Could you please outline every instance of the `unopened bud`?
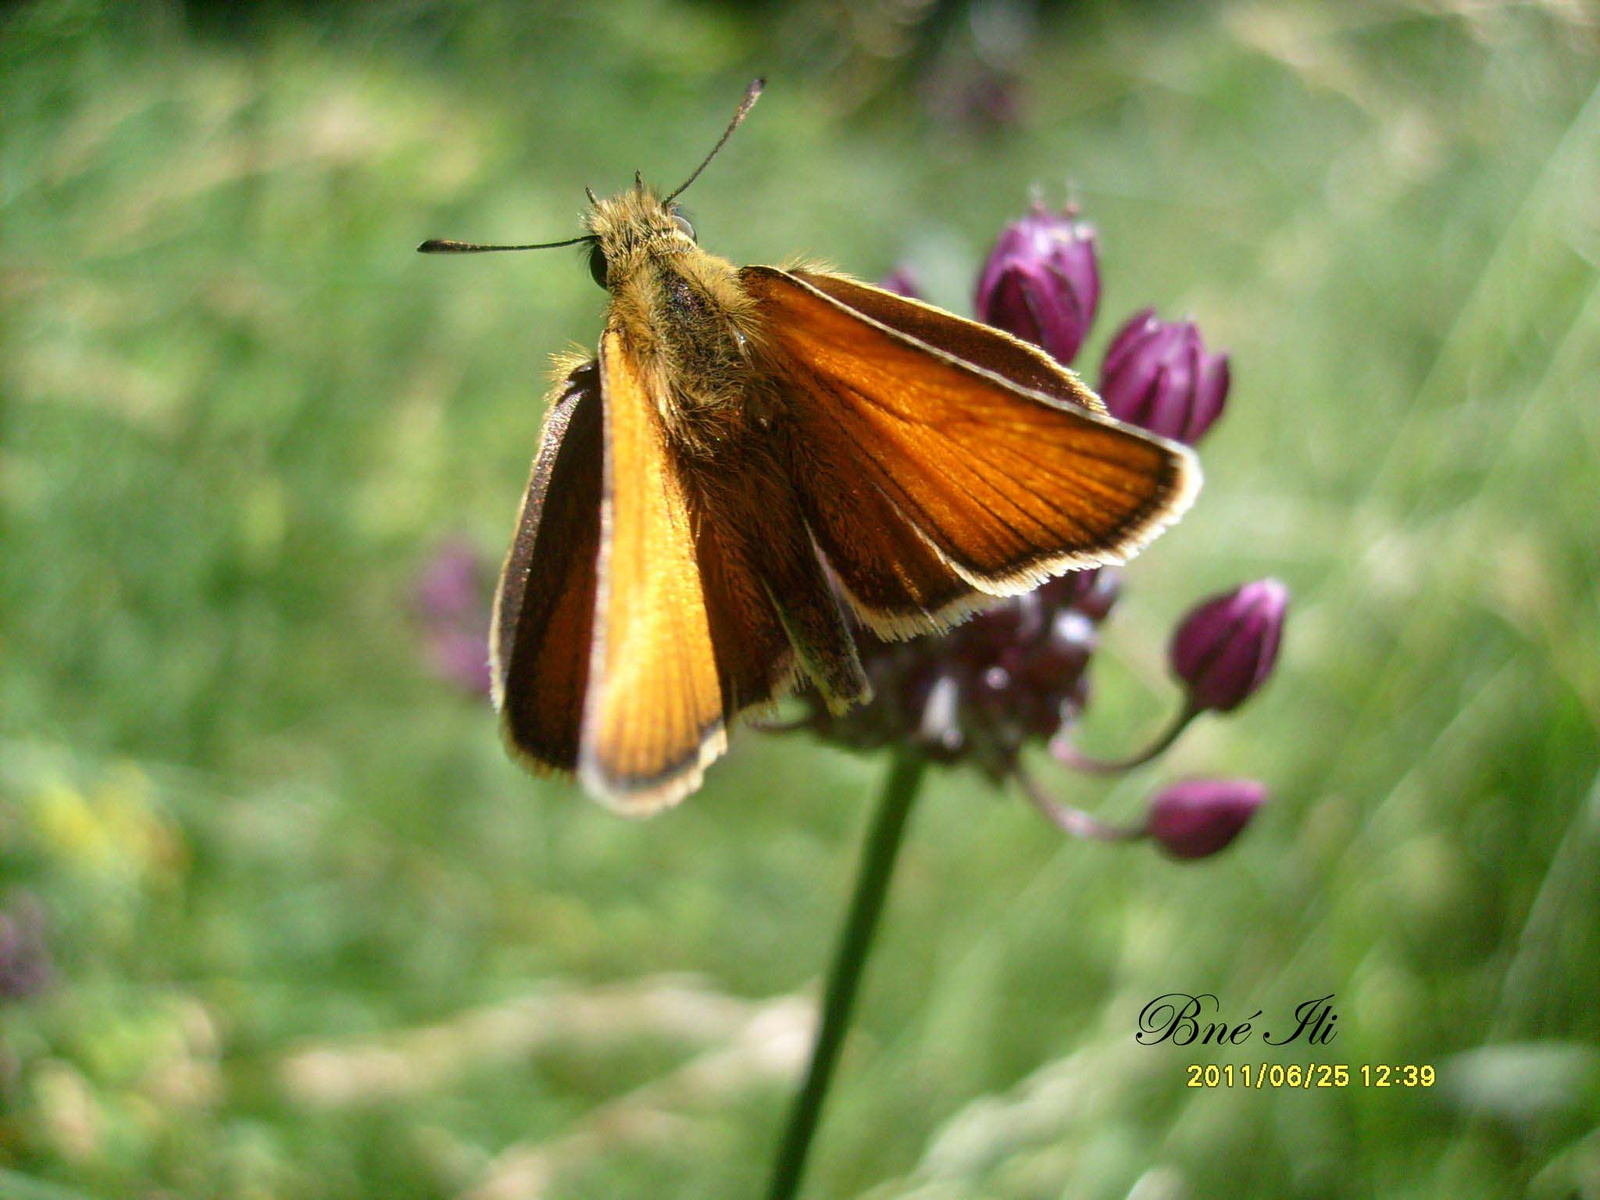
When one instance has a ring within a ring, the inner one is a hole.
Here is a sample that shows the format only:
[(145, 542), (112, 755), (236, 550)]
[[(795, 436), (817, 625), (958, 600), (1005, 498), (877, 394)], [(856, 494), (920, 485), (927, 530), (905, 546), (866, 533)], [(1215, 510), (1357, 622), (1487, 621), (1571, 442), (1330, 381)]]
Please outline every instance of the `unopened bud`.
[(1279, 581), (1271, 578), (1250, 583), (1202, 602), (1185, 617), (1172, 638), (1169, 656), (1173, 671), (1187, 687), (1192, 708), (1230, 712), (1260, 688), (1270, 674), (1276, 661), (1289, 598), (1288, 589)]
[(1095, 316), (1100, 288), (1094, 229), (1078, 220), (1072, 210), (1057, 215), (1036, 204), (1032, 212), (1003, 229), (982, 270), (975, 296), (978, 319), (1040, 346), (1063, 364), (1069, 364), (1079, 350)]
[(1206, 353), (1197, 326), (1191, 321), (1169, 323), (1160, 321), (1152, 309), (1145, 309), (1126, 322), (1108, 347), (1103, 364), (1100, 393), (1111, 415), (1165, 437), (1194, 445), (1222, 413), (1230, 382), (1228, 355)]
[(1218, 853), (1232, 843), (1250, 821), (1266, 798), (1265, 786), (1253, 780), (1195, 780), (1176, 783), (1161, 791), (1151, 803), (1143, 829), (1145, 836), (1155, 840), (1167, 854), (1179, 859), (1198, 859)]

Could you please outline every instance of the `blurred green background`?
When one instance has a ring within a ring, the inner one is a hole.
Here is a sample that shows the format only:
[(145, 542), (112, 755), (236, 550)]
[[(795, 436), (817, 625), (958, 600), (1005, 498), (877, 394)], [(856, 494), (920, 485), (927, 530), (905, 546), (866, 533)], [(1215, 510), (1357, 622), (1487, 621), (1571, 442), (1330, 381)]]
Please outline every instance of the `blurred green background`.
[[(818, 255), (868, 279), (909, 261), (933, 299), (965, 312), (980, 257), (1035, 184), (1057, 203), (1072, 191), (1100, 230), (1107, 292), (1085, 369), (1128, 311), (1192, 312), (1236, 367), (1230, 415), (1205, 444), (1208, 485), (1195, 512), (1129, 571), (1081, 741), (1107, 754), (1130, 748), (1170, 711), (1162, 644), (1175, 616), (1208, 590), (1275, 573), (1295, 591), (1284, 657), (1270, 690), (1233, 717), (1203, 721), (1162, 765), (1113, 786), (1048, 775), (1060, 795), (1124, 818), (1164, 779), (1201, 772), (1260, 776), (1274, 798), (1235, 850), (1193, 866), (1148, 851), (1065, 844), (1016, 798), (960, 770), (937, 775), (919, 811), (809, 1182), (816, 1198), (1600, 1196), (1600, 600), (1595, 522), (1600, 438), (1600, 33), (1584, 0), (1196, 4), (702, 3), (194, 6), (66, 1), (8, 6), (0, 23), (0, 910), (54, 961), (49, 987), (16, 982), (0, 1008), (0, 1195), (30, 1200), (129, 1197), (734, 1197), (759, 1195), (881, 763), (790, 737), (744, 735), (691, 803), (652, 823), (628, 823), (506, 761), (487, 705), (441, 681), (416, 624), (414, 582), (442, 544), (502, 552), (535, 444), (549, 352), (595, 341), (603, 299), (572, 252), (435, 261), (411, 253), (424, 235), (529, 241), (574, 233), (584, 188), (679, 180), (705, 150), (750, 76), (768, 75), (768, 97), (688, 199), (707, 246), (740, 262)], [(1261, 1051), (1135, 1046), (1138, 1009), (1167, 991), (1215, 992), (1232, 1020), (1333, 992), (1341, 1021), (1333, 1048), (1277, 1050), (1269, 1061), (1436, 1065), (1434, 1089), (1187, 1090), (1185, 1064), (1259, 1062)]]

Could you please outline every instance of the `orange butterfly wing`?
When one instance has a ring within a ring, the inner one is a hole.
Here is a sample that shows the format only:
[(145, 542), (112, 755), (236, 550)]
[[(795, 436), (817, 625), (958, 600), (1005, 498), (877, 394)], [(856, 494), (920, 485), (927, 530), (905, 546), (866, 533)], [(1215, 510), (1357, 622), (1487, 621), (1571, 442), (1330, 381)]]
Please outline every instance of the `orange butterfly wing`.
[(584, 707), (578, 774), (590, 791), (627, 813), (644, 814), (675, 802), (699, 786), (703, 768), (726, 748), (722, 692), (698, 558), (691, 496), (667, 445), (661, 419), (619, 331), (610, 328), (602, 339), (599, 362), (604, 397), (605, 445), (601, 530), (589, 688)]
[(1040, 348), (988, 325), (957, 316), (945, 310), (838, 274), (800, 268), (788, 273), (849, 308), (908, 337), (931, 346), (949, 356), (999, 375), (1023, 390), (1035, 392), (1102, 414), (1106, 411), (1099, 397), (1085, 387), (1074, 373), (1064, 368)]
[(859, 614), (879, 633), (901, 636), (942, 626), (980, 602), (973, 592), (994, 596), (1022, 593), (1053, 574), (1126, 560), (1187, 508), (1200, 484), (1199, 469), (1190, 450), (1109, 419), (1075, 377), (1007, 335), (841, 277), (748, 266), (740, 278), (758, 304), (765, 352), (783, 391), (793, 435), (796, 481), (814, 533)]
[(769, 704), (776, 697), (791, 690), (800, 668), (796, 652), (777, 610), (769, 582), (763, 577), (764, 547), (748, 536), (742, 521), (730, 520), (728, 512), (712, 509), (697, 521), (697, 549), (713, 646), (716, 653), (726, 724), (746, 709)]
[(570, 371), (551, 401), (514, 538), (496, 590), (490, 640), (492, 694), (513, 751), (536, 769), (574, 770), (578, 760), (583, 707), (589, 672), (599, 538), (603, 463), (601, 390), (597, 363), (589, 362)]
[[(645, 399), (621, 340), (608, 338), (604, 372), (598, 359), (571, 369), (552, 397), (516, 531), (497, 587), (490, 641), (493, 696), (514, 754), (535, 770), (584, 771), (602, 794), (627, 811), (648, 812), (694, 789), (700, 767), (721, 750), (714, 705), (720, 703), (722, 721), (789, 689), (799, 664), (759, 570), (760, 548), (742, 540), (743, 525), (708, 518), (665, 454), (655, 407)], [(599, 589), (603, 510), (608, 537), (606, 590)], [(613, 436), (611, 459), (606, 458), (607, 425)]]

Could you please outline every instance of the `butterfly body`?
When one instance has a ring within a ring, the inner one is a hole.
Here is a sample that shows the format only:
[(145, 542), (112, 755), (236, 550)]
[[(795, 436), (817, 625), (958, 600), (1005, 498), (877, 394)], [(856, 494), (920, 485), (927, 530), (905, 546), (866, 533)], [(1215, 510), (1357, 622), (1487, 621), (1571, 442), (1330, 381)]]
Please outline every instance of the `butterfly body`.
[(623, 330), (669, 432), (687, 454), (697, 458), (713, 456), (721, 446), (746, 434), (753, 416), (770, 408), (759, 385), (752, 341), (759, 327), (754, 303), (740, 283), (733, 263), (698, 248), (691, 227), (673, 208), (641, 185), (593, 205), (588, 222), (595, 240), (590, 252), (597, 280), (603, 277), (612, 302), (606, 325)]
[[(852, 629), (896, 639), (946, 628), (998, 596), (1015, 595), (1066, 571), (1125, 561), (1189, 507), (1200, 481), (1189, 449), (1113, 420), (1078, 378), (1035, 347), (993, 329), (826, 270), (737, 266), (704, 250), (674, 204), (636, 181), (634, 188), (592, 204), (586, 223), (591, 272), (611, 297), (596, 358), (559, 360), (540, 445), (496, 596), (490, 648), (493, 693), (512, 752), (535, 769), (574, 772), (595, 797), (628, 814), (652, 813), (695, 790), (737, 718), (808, 681), (837, 710), (870, 697)], [(457, 251), (497, 248), (433, 241), (423, 249)], [(734, 126), (760, 91), (752, 86)]]
[[(587, 220), (592, 233), (591, 270), (611, 294), (606, 326), (616, 357), (630, 363), (649, 405), (659, 418), (660, 449), (672, 458), (702, 572), (736, 570), (745, 590), (728, 603), (745, 611), (739, 626), (766, 625), (770, 679), (746, 687), (749, 702), (766, 701), (799, 667), (837, 709), (867, 698), (869, 690), (842, 610), (800, 520), (781, 429), (780, 401), (765, 355), (760, 316), (733, 263), (700, 249), (687, 219), (638, 181), (634, 188), (594, 204)], [(793, 654), (778, 646), (780, 628)]]

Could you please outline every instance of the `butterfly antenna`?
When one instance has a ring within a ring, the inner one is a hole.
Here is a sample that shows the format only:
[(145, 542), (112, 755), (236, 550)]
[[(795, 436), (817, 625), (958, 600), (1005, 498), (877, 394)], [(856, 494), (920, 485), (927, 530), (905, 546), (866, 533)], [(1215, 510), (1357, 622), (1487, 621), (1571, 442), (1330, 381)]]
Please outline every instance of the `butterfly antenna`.
[(669, 203), (687, 189), (698, 177), (722, 148), (759, 98), (764, 87), (764, 79), (758, 78), (749, 85), (732, 119), (720, 138), (710, 152), (685, 182), (666, 197), (663, 203)]
[(568, 246), (593, 240), (592, 236), (587, 234), (565, 240), (535, 244), (504, 245), (471, 243), (444, 239), (430, 239), (420, 244), (417, 248), (418, 253), (472, 253), (531, 250)]

